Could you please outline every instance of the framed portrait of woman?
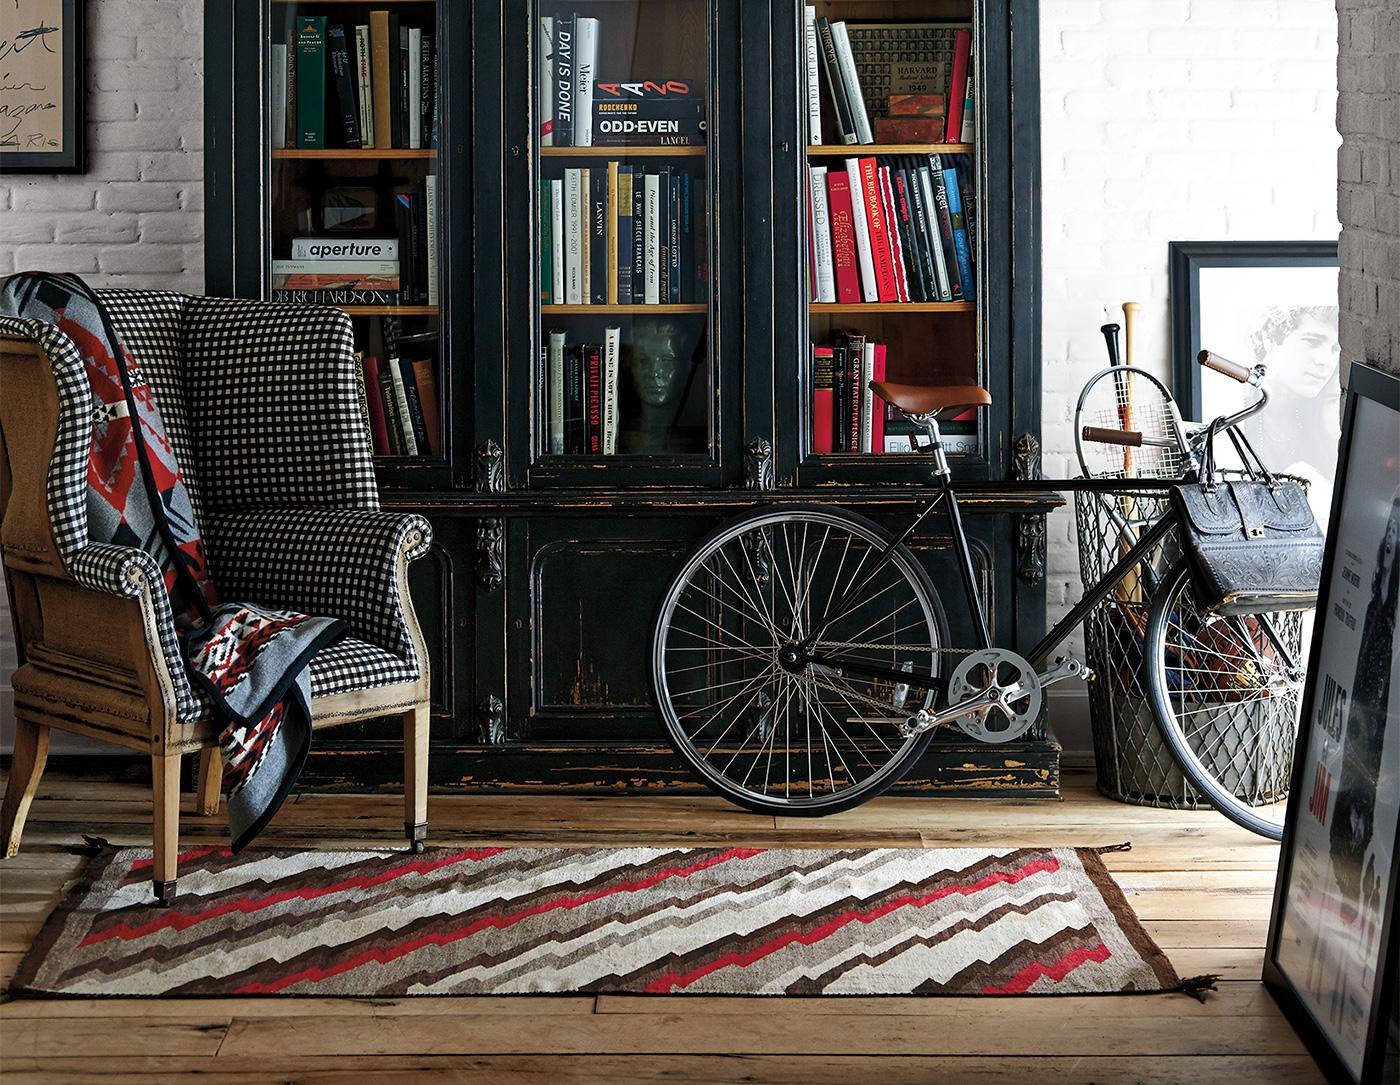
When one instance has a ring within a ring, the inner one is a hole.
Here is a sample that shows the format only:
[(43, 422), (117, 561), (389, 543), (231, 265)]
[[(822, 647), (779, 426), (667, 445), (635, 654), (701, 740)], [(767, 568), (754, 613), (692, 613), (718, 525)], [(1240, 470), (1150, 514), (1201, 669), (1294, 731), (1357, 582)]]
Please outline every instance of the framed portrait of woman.
[[(1253, 390), (1194, 363), (1198, 350), (1205, 348), (1246, 366), (1265, 365), (1270, 408), (1239, 427), (1271, 470), (1305, 478), (1314, 514), (1325, 529), (1329, 512), (1341, 415), (1339, 371), (1337, 242), (1333, 241), (1252, 241), (1248, 242), (1174, 242), (1169, 245), (1174, 395), (1192, 419), (1204, 420), (1242, 408)], [(1216, 450), (1222, 466), (1234, 466), (1232, 446), (1222, 440)]]
[(1400, 378), (1357, 363), (1350, 370), (1332, 518), (1327, 540), (1264, 967), (1264, 981), (1331, 1081), (1380, 1082), (1383, 1078), (1396, 1002), (1397, 851), (1400, 847), (1400, 641), (1395, 633), (1400, 589)]

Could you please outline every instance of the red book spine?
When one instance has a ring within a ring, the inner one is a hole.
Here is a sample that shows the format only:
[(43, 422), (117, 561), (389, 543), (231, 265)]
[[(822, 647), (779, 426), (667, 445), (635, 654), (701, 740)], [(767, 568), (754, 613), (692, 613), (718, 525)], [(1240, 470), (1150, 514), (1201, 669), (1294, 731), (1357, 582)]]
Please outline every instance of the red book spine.
[(361, 357), (362, 370), (368, 406), (369, 420), (373, 447), (376, 455), (389, 455), (391, 451), (379, 375), (379, 359), (375, 356), (366, 354)]
[(819, 454), (831, 454), (834, 450), (834, 369), (834, 352), (831, 346), (819, 346), (814, 348), (814, 381), (812, 431), (813, 452)]
[(877, 165), (874, 157), (864, 157), (859, 160), (860, 174), (869, 230), (872, 254), (876, 275), (879, 302), (897, 302), (899, 298), (888, 234), (889, 224), (886, 220), (883, 199), (881, 195)]
[(903, 250), (899, 215), (892, 184), (890, 167), (881, 166), (879, 170), (880, 188), (884, 202), (889, 237), (899, 302), (909, 302), (906, 265)]
[[(884, 453), (884, 447), (886, 404), (884, 400), (875, 397), (872, 403), (872, 436), (871, 449), (873, 453)], [(873, 381), (882, 382), (886, 379), (886, 345), (882, 342), (874, 344)]]
[(861, 297), (853, 218), (853, 206), (849, 178), (844, 170), (830, 170), (827, 176), (831, 223), (833, 258), (837, 300), (841, 304), (860, 303)]
[(587, 386), (586, 393), (586, 407), (588, 450), (590, 454), (601, 454), (601, 349), (597, 346), (588, 346), (587, 350), (586, 371)]
[(971, 39), (971, 30), (958, 30), (955, 35), (952, 68), (947, 99), (945, 143), (955, 144), (960, 141), (965, 104), (968, 69), (970, 61)]

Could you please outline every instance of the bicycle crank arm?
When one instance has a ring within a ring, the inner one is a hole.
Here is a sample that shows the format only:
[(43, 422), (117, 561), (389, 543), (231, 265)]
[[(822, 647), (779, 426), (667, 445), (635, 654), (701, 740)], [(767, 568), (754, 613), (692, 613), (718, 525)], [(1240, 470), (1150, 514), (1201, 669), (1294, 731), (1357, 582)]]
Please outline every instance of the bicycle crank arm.
[(963, 716), (975, 714), (983, 715), (1001, 703), (1003, 691), (993, 686), (972, 697), (938, 711), (921, 710), (903, 722), (899, 729), (904, 738), (912, 737), (951, 722)]
[(1036, 675), (1041, 689), (1068, 679), (1081, 678), (1087, 681), (1092, 676), (1092, 672), (1083, 662), (1066, 657), (1057, 660), (1052, 670)]

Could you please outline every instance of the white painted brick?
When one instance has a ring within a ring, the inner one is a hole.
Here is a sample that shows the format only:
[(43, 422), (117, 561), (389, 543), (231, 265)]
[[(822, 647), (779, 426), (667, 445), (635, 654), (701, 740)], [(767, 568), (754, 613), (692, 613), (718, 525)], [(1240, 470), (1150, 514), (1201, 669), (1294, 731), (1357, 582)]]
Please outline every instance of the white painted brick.
[(94, 206), (94, 192), (86, 185), (64, 186), (38, 180), (12, 182), (12, 194), (13, 206), (16, 211), (48, 212), (57, 211), (78, 211), (90, 209)]
[(204, 235), (204, 219), (202, 213), (185, 211), (145, 213), (140, 216), (139, 237), (142, 244), (168, 242), (196, 243), (202, 242)]
[(99, 211), (171, 211), (181, 209), (183, 188), (179, 185), (137, 181), (133, 182), (110, 182), (98, 188), (96, 194), (96, 205)]
[(96, 214), (92, 212), (66, 213), (54, 216), (54, 240), (61, 244), (132, 242), (137, 239), (137, 216), (128, 213), (112, 214)]

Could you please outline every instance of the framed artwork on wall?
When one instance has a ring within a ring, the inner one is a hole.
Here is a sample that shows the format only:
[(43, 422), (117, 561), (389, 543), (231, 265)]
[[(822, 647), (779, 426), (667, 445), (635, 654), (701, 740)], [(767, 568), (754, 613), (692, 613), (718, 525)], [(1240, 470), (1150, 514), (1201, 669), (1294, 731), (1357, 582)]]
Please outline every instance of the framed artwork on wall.
[[(1196, 354), (1202, 347), (1247, 366), (1266, 365), (1271, 403), (1266, 411), (1240, 426), (1269, 468), (1307, 479), (1310, 502), (1321, 526), (1327, 526), (1341, 417), (1339, 372), (1337, 243), (1333, 241), (1190, 241), (1169, 244), (1173, 392), (1191, 419), (1207, 419), (1242, 407), (1252, 392), (1245, 386), (1195, 364)], [(1226, 456), (1233, 451), (1223, 441), (1219, 448), (1224, 466), (1235, 466)]]
[(7, 0), (0, 4), (0, 160), (0, 173), (81, 173), (85, 171), (84, 103), (86, 83), (84, 44), (84, 0)]
[(1397, 973), (1395, 930), (1400, 811), (1400, 640), (1395, 636), (1400, 585), (1400, 378), (1357, 363), (1350, 370), (1333, 510), (1325, 554), (1264, 968), (1264, 981), (1332, 1081), (1380, 1082), (1395, 1005)]

